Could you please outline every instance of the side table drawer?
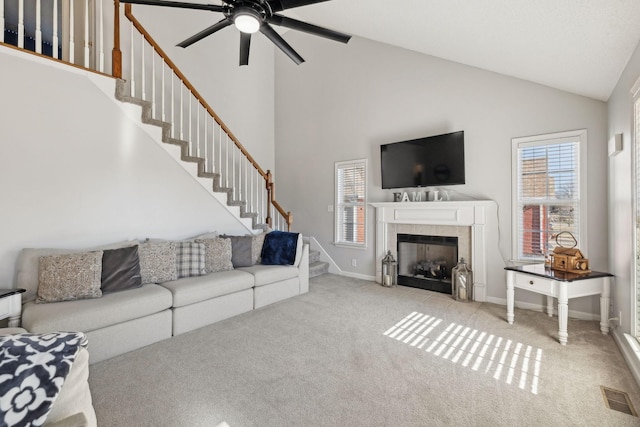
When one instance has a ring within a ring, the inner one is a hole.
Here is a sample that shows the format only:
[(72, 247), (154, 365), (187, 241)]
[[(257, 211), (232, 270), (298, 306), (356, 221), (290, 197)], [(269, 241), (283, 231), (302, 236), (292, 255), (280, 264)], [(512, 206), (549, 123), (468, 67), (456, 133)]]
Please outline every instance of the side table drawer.
[(542, 294), (555, 296), (554, 281), (530, 275), (520, 274), (515, 274), (515, 282), (514, 286), (518, 288), (523, 289)]

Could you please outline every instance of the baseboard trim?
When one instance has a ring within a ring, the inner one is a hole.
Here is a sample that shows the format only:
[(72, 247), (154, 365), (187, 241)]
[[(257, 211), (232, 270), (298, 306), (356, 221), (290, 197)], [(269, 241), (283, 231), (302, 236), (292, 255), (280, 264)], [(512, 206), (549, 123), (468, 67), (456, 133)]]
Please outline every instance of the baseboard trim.
[(375, 281), (375, 276), (371, 276), (357, 273), (347, 272), (343, 271), (339, 274), (342, 276), (354, 278), (364, 280), (371, 281)]
[[(593, 321), (600, 321), (600, 315), (598, 314), (589, 313), (572, 310), (569, 310), (568, 314), (570, 318)], [(546, 305), (544, 306), (532, 303), (530, 303), (515, 301), (515, 308), (526, 309), (546, 313)], [(491, 297), (487, 297), (486, 301), (492, 303), (506, 306), (506, 299)], [(558, 316), (557, 315), (557, 309), (554, 308), (554, 315)]]
[(613, 331), (612, 335), (626, 362), (637, 384), (640, 385), (640, 345), (636, 339), (628, 334), (620, 331), (617, 326)]

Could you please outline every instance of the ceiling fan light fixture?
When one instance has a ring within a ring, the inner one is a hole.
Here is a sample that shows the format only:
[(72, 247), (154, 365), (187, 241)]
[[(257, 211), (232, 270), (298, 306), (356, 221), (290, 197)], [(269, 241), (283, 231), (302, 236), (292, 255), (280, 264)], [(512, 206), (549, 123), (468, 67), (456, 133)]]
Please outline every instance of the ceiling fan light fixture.
[(250, 34), (257, 32), (260, 28), (262, 21), (261, 17), (258, 12), (248, 8), (244, 8), (235, 12), (233, 19), (234, 24), (239, 31)]

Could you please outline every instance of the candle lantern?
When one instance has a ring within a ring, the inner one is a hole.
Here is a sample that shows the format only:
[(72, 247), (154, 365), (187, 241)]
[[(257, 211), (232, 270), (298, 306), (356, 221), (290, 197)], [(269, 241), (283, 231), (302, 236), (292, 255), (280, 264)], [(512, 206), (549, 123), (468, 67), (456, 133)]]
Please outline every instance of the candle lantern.
[(455, 300), (467, 302), (473, 300), (472, 290), (473, 286), (472, 272), (464, 261), (464, 258), (461, 258), (459, 263), (452, 270), (452, 294)]
[(382, 261), (382, 285), (388, 287), (397, 286), (397, 263), (389, 250)]

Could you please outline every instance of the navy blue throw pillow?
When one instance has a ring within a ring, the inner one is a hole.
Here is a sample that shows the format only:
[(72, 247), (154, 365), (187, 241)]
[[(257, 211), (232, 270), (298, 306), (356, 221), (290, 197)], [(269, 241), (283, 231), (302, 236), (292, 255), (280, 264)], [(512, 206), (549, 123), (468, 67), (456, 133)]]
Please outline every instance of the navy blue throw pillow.
[(293, 265), (295, 260), (296, 254), (297, 244), (299, 233), (286, 232), (280, 231), (273, 231), (267, 234), (266, 234), (261, 254), (261, 263), (264, 265)]

